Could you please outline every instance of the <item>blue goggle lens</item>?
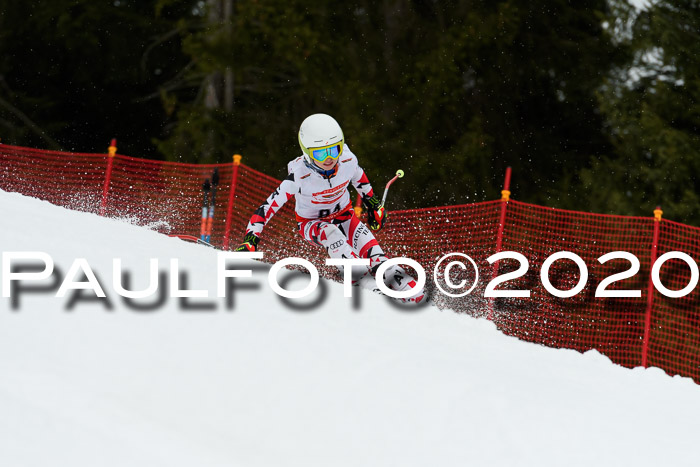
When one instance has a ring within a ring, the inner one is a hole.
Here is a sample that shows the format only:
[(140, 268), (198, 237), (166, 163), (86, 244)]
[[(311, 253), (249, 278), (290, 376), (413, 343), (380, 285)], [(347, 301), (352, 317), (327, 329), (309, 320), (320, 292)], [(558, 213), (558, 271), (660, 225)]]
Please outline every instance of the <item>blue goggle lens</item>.
[(336, 159), (339, 157), (341, 149), (341, 145), (336, 145), (334, 146), (320, 149), (312, 150), (312, 154), (313, 158), (319, 162), (323, 162), (329, 158)]

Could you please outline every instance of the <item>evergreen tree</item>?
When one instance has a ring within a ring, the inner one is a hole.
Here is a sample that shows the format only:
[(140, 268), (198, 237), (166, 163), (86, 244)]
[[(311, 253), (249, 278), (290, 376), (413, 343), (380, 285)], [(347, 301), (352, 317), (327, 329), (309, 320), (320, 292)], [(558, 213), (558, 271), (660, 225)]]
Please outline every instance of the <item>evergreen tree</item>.
[(600, 103), (615, 150), (610, 156), (594, 161), (592, 167), (581, 172), (585, 189), (589, 191), (593, 210), (633, 215), (650, 215), (656, 205), (662, 205), (666, 217), (678, 221), (700, 225), (700, 200), (698, 195), (700, 166), (700, 54), (700, 3), (692, 0), (658, 1), (644, 11), (638, 12), (624, 2), (617, 2), (617, 22), (611, 22), (611, 28), (617, 39), (630, 51), (626, 65), (615, 70), (600, 94)]
[(150, 140), (163, 132), (167, 119), (157, 91), (186, 64), (177, 35), (172, 33), (177, 27), (177, 18), (188, 15), (190, 10), (180, 2), (156, 13), (156, 1), (117, 0), (108, 2), (96, 2), (88, 0), (64, 0), (17, 2), (5, 0), (0, 11), (0, 136), (5, 143), (86, 152), (104, 152), (111, 138), (118, 137), (120, 152), (136, 156), (158, 156)]
[[(347, 140), (374, 180), (380, 180), (400, 167), (407, 170), (406, 182), (420, 188), (421, 196), (408, 189), (400, 206), (421, 206), (474, 201), (498, 196), (506, 164), (515, 166), (518, 197), (532, 201), (570, 203), (575, 197), (559, 201), (551, 198), (569, 187), (569, 179), (588, 163), (589, 157), (609, 151), (594, 93), (615, 58), (615, 48), (601, 26), (606, 1), (571, 2), (554, 0), (544, 6), (525, 1), (495, 1), (462, 0), (453, 2), (397, 0), (346, 2), (327, 0), (312, 3), (297, 0), (237, 1), (229, 21), (205, 22), (184, 38), (185, 51), (193, 60), (189, 83), (196, 93), (168, 93), (166, 101), (174, 103), (179, 121), (170, 136), (160, 142), (159, 149), (175, 160), (229, 160), (231, 152), (242, 152), (248, 165), (281, 177), (287, 160), (297, 155), (296, 129), (306, 115), (317, 112), (332, 113), (344, 128)], [(205, 106), (207, 77), (231, 68), (235, 97), (231, 111)]]

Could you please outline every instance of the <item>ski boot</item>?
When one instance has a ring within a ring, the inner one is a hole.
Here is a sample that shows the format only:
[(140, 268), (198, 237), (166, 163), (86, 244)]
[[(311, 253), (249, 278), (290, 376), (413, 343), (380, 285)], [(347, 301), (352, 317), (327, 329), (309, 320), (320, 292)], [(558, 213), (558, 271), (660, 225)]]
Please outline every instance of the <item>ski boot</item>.
[[(425, 292), (423, 288), (418, 289), (416, 280), (411, 276), (405, 272), (403, 268), (397, 265), (392, 265), (384, 272), (384, 282), (390, 289), (401, 292), (409, 290), (415, 290), (415, 293), (407, 298), (398, 298), (395, 299), (407, 303), (413, 303), (417, 304), (422, 303), (427, 299)], [(376, 273), (376, 268), (374, 272)]]

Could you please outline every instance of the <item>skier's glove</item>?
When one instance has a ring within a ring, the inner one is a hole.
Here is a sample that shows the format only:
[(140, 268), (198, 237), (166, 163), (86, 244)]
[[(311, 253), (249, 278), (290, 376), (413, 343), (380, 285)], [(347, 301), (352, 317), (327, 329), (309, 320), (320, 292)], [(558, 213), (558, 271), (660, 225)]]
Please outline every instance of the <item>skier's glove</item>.
[(253, 252), (257, 251), (257, 246), (259, 242), (259, 237), (252, 233), (247, 233), (244, 238), (244, 242), (240, 245), (233, 251), (238, 252)]
[(374, 195), (373, 197), (364, 199), (364, 203), (367, 209), (368, 215), (368, 224), (370, 228), (375, 231), (379, 231), (384, 225), (388, 217), (385, 211), (384, 207), (379, 200)]

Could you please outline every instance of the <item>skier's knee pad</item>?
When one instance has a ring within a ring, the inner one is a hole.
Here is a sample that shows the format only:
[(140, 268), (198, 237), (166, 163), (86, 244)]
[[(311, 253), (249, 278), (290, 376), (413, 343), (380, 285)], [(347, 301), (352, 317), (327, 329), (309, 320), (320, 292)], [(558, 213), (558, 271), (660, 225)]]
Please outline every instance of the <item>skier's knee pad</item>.
[[(403, 292), (404, 291), (411, 290), (415, 293), (408, 298), (402, 298), (401, 300), (405, 302), (410, 302), (419, 303), (425, 300), (426, 295), (423, 288), (418, 288), (416, 280), (404, 270), (401, 266), (395, 264), (388, 267), (384, 272), (383, 281), (390, 289)], [(376, 274), (376, 269), (372, 271)], [(376, 280), (380, 280), (378, 277)]]
[(384, 283), (389, 287), (394, 290), (402, 291), (414, 288), (416, 284), (415, 279), (410, 275), (399, 265), (395, 264), (396, 265), (389, 266), (384, 273)]
[[(326, 248), (331, 258), (358, 258), (358, 256), (347, 240), (345, 236), (337, 226), (331, 224), (327, 224), (322, 227), (320, 236), (321, 242)], [(365, 267), (357, 266), (352, 268), (352, 280), (353, 284), (360, 280), (369, 270)], [(339, 271), (343, 274), (343, 266), (338, 266)]]
[(396, 282), (396, 278), (402, 278), (399, 281), (407, 276), (407, 274), (403, 268), (396, 264), (395, 265), (389, 266), (384, 273), (384, 279), (385, 283)]
[(321, 227), (319, 238), (320, 242), (327, 250), (330, 257), (335, 258), (348, 258), (357, 257), (344, 234), (334, 225), (330, 224), (326, 224)]

